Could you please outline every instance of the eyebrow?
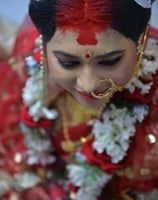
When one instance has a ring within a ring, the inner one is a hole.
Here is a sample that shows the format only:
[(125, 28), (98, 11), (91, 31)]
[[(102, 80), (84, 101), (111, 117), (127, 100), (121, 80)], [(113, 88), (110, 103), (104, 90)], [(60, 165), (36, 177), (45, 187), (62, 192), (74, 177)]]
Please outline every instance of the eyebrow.
[(119, 55), (126, 52), (124, 51), (126, 50), (117, 50), (113, 51), (106, 53), (102, 55), (97, 56), (94, 58), (99, 59), (103, 59), (114, 56), (119, 54)]
[[(124, 53), (126, 51), (124, 50), (117, 50), (113, 51), (106, 53), (105, 54), (96, 56), (95, 59), (103, 59), (114, 56), (120, 54)], [(73, 59), (80, 59), (80, 57), (72, 54), (67, 53), (63, 51), (53, 51), (53, 54), (57, 55), (55, 54), (62, 56)]]
[(75, 55), (71, 54), (61, 51), (53, 51), (53, 54), (57, 55), (55, 54), (62, 56), (73, 59), (80, 59), (80, 57)]

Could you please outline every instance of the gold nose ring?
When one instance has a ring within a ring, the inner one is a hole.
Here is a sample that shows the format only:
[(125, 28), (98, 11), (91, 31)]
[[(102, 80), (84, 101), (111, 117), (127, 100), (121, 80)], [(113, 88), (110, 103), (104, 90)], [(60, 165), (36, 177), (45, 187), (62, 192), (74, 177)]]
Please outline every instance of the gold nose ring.
[(115, 84), (113, 80), (111, 78), (109, 79), (104, 79), (99, 81), (100, 83), (101, 84), (107, 82), (109, 84), (110, 82), (111, 87), (109, 88), (104, 92), (103, 92), (96, 94), (94, 91), (92, 92), (91, 93), (92, 96), (97, 99), (103, 99), (103, 98), (107, 99), (111, 98), (116, 91), (122, 91), (123, 89), (123, 87)]

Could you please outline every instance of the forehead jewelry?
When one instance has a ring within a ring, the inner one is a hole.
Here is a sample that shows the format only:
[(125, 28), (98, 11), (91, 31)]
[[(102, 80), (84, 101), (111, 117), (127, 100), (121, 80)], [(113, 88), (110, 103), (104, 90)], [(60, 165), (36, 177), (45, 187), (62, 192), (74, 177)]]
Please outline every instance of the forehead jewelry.
[(114, 93), (118, 91), (122, 91), (123, 90), (123, 86), (120, 86), (116, 85), (112, 79), (107, 79), (107, 78), (103, 80), (98, 81), (101, 83), (99, 84), (105, 83), (110, 84), (110, 87), (104, 92), (98, 93), (97, 95), (94, 91), (90, 93), (92, 94), (91, 95), (97, 99), (107, 99), (108, 102), (109, 100), (113, 95)]

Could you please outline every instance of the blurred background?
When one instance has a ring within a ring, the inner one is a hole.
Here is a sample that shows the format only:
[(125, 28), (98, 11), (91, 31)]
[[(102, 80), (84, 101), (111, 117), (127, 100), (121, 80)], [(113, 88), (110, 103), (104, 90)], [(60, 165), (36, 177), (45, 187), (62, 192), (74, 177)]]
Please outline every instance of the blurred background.
[(26, 15), (28, 7), (29, 0), (1, 0), (0, 11), (0, 17), (3, 16), (7, 17), (13, 21), (14, 22), (18, 24), (20, 24), (23, 20), (25, 15)]

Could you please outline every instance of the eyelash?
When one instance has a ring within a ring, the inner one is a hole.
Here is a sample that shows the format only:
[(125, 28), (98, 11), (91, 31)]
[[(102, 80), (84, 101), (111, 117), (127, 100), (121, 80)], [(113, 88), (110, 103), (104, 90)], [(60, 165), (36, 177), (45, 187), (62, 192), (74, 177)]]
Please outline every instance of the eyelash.
[[(59, 59), (58, 60), (59, 64), (64, 67), (67, 68), (72, 68), (79, 65), (81, 63), (78, 61), (63, 61)], [(99, 62), (98, 63), (99, 65), (108, 66), (112, 66), (116, 64), (122, 59), (123, 55), (122, 55), (118, 57), (113, 59), (114, 60), (107, 60)]]
[(123, 56), (124, 55), (122, 55), (118, 57), (111, 60), (107, 60), (99, 62), (98, 64), (101, 65), (108, 66), (112, 66), (118, 63), (118, 61), (119, 63)]
[(58, 60), (59, 64), (66, 68), (70, 68), (76, 66), (80, 64), (78, 61), (63, 61), (59, 59)]

